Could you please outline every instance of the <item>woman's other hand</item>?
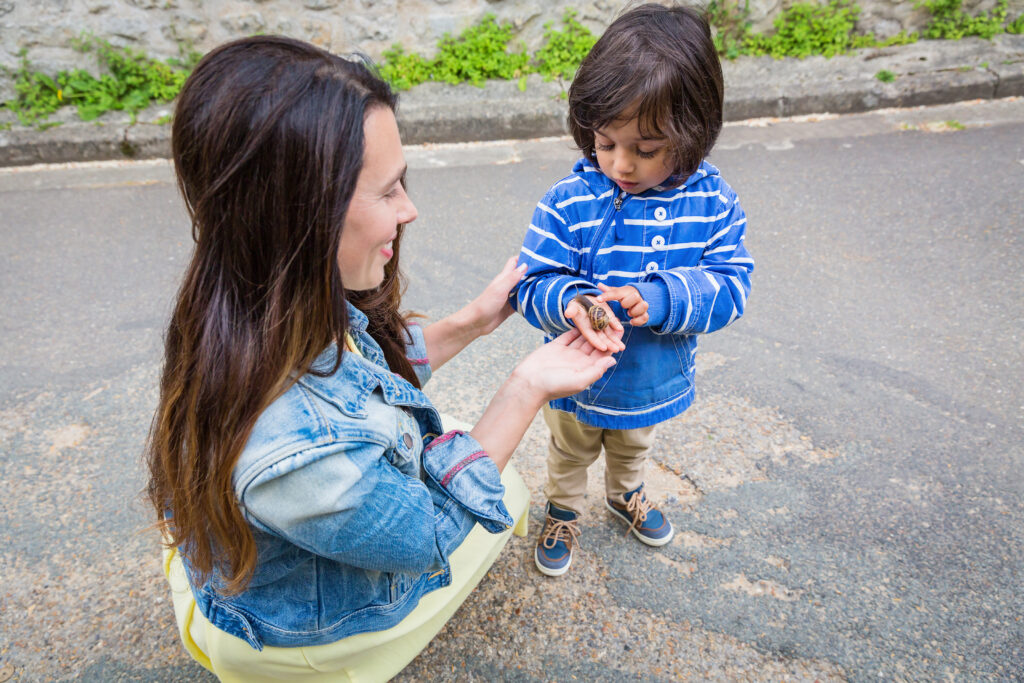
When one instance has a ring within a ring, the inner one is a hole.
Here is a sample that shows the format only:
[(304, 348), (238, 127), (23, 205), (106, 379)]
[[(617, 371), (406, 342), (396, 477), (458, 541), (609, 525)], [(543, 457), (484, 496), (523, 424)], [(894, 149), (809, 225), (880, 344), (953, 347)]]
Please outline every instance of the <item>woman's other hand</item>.
[(511, 289), (521, 281), (526, 269), (526, 263), (517, 267), (517, 257), (511, 257), (504, 265), (502, 269), (485, 288), (467, 307), (470, 312), (479, 335), (489, 334), (510, 316), (514, 311), (508, 300)]
[(424, 328), (424, 336), (431, 369), (435, 371), (479, 336), (491, 333), (515, 311), (507, 300), (510, 290), (522, 279), (526, 266), (515, 267), (517, 258), (513, 257), (508, 260), (502, 269), (476, 298), (457, 312)]

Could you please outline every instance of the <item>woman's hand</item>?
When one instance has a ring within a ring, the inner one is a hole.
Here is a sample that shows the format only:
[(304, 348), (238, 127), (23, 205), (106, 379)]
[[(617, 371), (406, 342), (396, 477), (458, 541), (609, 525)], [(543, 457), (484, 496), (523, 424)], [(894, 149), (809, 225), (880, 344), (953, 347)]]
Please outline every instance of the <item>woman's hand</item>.
[(507, 260), (502, 269), (485, 288), (467, 307), (473, 319), (473, 325), (480, 335), (489, 334), (510, 316), (514, 311), (508, 300), (509, 294), (512, 288), (521, 281), (526, 270), (526, 263), (516, 267), (517, 258), (513, 257)]
[(579, 330), (570, 330), (529, 354), (513, 371), (513, 376), (523, 382), (532, 399), (542, 404), (549, 400), (578, 393), (601, 377), (615, 362), (611, 355), (612, 351), (596, 349)]
[(577, 329), (591, 346), (600, 351), (607, 351), (611, 353), (623, 350), (625, 346), (621, 340), (625, 329), (606, 303), (592, 297), (587, 297), (593, 304), (603, 307), (609, 324), (602, 330), (598, 331), (593, 329), (586, 309), (575, 300), (571, 300), (564, 310), (565, 317), (573, 322)]

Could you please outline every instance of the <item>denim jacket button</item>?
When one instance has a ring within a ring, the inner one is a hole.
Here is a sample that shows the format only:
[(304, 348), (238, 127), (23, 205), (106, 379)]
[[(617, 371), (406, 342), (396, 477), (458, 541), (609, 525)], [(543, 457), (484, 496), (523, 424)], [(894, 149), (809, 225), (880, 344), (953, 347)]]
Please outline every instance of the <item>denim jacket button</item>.
[(414, 442), (412, 436), (408, 433), (404, 433), (402, 437), (404, 444), (406, 448), (411, 448)]

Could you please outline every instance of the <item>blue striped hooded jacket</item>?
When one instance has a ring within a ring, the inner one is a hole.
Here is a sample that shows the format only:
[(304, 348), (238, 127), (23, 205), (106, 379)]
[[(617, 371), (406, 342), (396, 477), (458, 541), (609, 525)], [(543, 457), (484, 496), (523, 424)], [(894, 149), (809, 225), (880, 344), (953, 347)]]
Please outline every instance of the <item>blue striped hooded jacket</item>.
[(635, 286), (648, 303), (650, 320), (643, 327), (633, 327), (617, 302), (610, 305), (625, 327), (625, 350), (616, 355), (617, 363), (584, 392), (551, 402), (551, 407), (571, 413), (582, 422), (603, 428), (628, 429), (656, 424), (682, 412), (693, 402), (696, 335), (722, 329), (744, 313), (754, 261), (743, 245), (747, 219), (732, 189), (721, 179), (718, 169), (706, 161), (679, 187), (656, 187), (634, 196), (621, 191), (593, 162), (580, 158), (571, 175), (556, 183), (537, 205), (518, 260), (529, 265), (523, 280), (511, 295), (513, 305), (533, 325), (545, 333), (545, 342), (573, 327), (564, 316), (565, 307), (576, 293), (599, 295), (598, 283)]

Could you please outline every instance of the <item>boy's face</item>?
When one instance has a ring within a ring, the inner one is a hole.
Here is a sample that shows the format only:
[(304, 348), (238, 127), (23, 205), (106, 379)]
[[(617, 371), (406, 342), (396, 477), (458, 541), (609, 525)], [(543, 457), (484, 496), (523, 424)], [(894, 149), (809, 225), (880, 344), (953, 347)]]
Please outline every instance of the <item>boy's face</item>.
[(610, 178), (623, 190), (632, 194), (638, 194), (663, 183), (673, 173), (668, 158), (668, 141), (665, 137), (653, 138), (643, 137), (640, 132), (637, 117), (626, 120), (617, 120), (605, 127), (595, 131), (595, 150), (599, 167), (604, 174)]

